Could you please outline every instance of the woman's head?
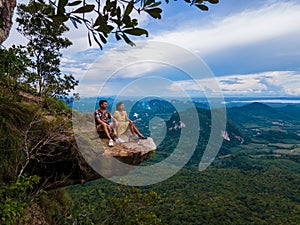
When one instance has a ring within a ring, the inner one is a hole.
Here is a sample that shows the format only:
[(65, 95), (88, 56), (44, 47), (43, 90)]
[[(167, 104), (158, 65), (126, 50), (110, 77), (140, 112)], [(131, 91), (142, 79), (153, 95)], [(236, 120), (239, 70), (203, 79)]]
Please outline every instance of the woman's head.
[(122, 102), (120, 102), (116, 104), (116, 110), (121, 111), (125, 110), (124, 109), (124, 103)]

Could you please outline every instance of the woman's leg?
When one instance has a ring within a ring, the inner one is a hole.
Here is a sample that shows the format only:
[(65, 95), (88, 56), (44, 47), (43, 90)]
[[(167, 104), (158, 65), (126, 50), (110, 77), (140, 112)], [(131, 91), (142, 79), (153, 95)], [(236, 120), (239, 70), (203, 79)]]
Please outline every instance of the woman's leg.
[(113, 128), (117, 129), (116, 130), (117, 135), (116, 133), (117, 137), (118, 138), (119, 138), (120, 130), (120, 124), (118, 122), (114, 122), (112, 123), (113, 127)]
[(134, 136), (138, 135), (136, 134), (135, 131), (133, 127), (133, 124), (131, 122), (129, 125), (130, 130), (133, 135)]
[(133, 135), (137, 135), (141, 138), (145, 137), (140, 133), (140, 132), (136, 126), (131, 122), (129, 125), (130, 125), (130, 129), (133, 134)]

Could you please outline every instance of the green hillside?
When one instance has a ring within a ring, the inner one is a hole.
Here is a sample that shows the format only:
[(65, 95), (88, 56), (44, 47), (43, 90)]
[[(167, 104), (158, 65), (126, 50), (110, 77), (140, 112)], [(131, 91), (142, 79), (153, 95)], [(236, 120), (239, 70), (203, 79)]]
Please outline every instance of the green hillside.
[[(158, 184), (143, 188), (141, 193), (146, 194), (154, 191), (160, 195), (160, 200), (155, 204), (148, 207), (144, 206), (143, 210), (155, 215), (161, 220), (161, 224), (253, 224), (297, 224), (300, 219), (300, 188), (300, 178), (299, 173), (292, 172), (277, 164), (277, 165), (269, 166), (260, 171), (255, 169), (245, 170), (238, 168), (233, 168), (221, 169), (211, 168), (202, 172), (192, 169), (184, 169), (170, 179)], [(101, 196), (113, 196), (121, 201), (124, 206), (124, 210), (129, 216), (133, 212), (126, 202), (126, 197), (119, 191), (118, 186), (107, 181), (103, 180), (98, 180), (82, 186), (75, 186), (68, 189), (77, 207), (82, 206), (84, 199), (79, 197), (88, 193), (95, 189), (100, 190)], [(90, 219), (95, 224), (103, 224), (106, 218), (109, 218), (112, 211), (110, 197), (108, 201), (93, 194), (94, 197), (88, 203), (84, 202), (91, 208), (97, 210), (97, 213), (86, 215), (86, 219)], [(130, 199), (132, 205), (139, 204), (137, 199)], [(113, 224), (122, 224), (121, 220), (116, 220)], [(299, 165), (293, 165), (299, 169)], [(125, 224), (136, 224), (133, 222)], [(129, 188), (132, 192), (135, 189)], [(142, 224), (152, 224), (146, 222)]]

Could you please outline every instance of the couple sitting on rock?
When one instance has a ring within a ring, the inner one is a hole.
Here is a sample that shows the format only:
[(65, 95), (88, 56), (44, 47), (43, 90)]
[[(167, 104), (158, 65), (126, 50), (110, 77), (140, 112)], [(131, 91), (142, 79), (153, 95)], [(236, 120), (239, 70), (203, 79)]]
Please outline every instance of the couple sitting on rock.
[[(105, 136), (109, 138), (109, 145), (111, 148), (114, 144), (113, 140), (115, 136), (116, 136), (116, 142), (120, 142), (121, 143), (126, 142), (119, 136), (122, 134), (127, 130), (128, 126), (129, 126), (131, 132), (134, 136), (135, 139), (146, 139), (146, 137), (142, 135), (138, 129), (128, 117), (126, 111), (124, 111), (124, 104), (121, 102), (117, 103), (116, 108), (116, 112), (115, 110), (113, 117), (111, 114), (107, 109), (107, 101), (105, 100), (100, 100), (99, 103), (99, 108), (94, 112), (96, 127), (97, 131), (100, 133), (104, 131), (105, 135)], [(109, 121), (111, 118), (112, 122), (110, 124)], [(116, 131), (116, 135), (115, 134)]]

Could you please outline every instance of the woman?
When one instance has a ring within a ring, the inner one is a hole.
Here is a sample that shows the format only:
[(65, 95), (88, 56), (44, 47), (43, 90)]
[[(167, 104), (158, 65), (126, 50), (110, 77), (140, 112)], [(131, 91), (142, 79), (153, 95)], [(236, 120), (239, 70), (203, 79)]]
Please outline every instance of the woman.
[(129, 127), (131, 132), (134, 136), (134, 137), (142, 139), (146, 139), (146, 137), (140, 133), (140, 132), (138, 129), (128, 117), (126, 112), (124, 109), (124, 104), (123, 102), (119, 102), (116, 106), (116, 111), (115, 111), (113, 116), (119, 123), (119, 135), (123, 134), (127, 129), (129, 125)]

